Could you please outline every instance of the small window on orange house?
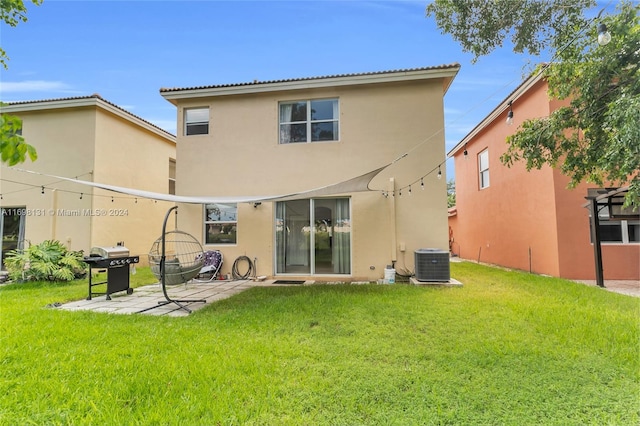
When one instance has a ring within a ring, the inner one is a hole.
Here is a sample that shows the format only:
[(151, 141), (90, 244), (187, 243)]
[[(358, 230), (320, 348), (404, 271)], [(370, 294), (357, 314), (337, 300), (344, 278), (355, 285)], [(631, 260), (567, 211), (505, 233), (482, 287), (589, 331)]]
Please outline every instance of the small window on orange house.
[(478, 156), (479, 181), (479, 185), (480, 189), (488, 188), (490, 183), (489, 174), (489, 162), (488, 149), (483, 150)]

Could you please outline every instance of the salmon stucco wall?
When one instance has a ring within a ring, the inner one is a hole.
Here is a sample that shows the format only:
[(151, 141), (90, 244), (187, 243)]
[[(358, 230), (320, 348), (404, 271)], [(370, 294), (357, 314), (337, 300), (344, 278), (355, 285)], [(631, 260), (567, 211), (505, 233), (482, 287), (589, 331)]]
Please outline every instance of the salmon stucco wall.
[[(523, 160), (508, 167), (503, 165), (499, 158), (507, 149), (506, 139), (525, 119), (548, 116), (552, 110), (564, 103), (549, 101), (544, 80), (539, 80), (513, 102), (514, 121), (511, 126), (505, 124), (507, 109), (487, 123), (453, 154), (456, 170), (456, 215), (448, 217), (454, 240), (453, 251), (464, 258), (537, 273), (572, 279), (595, 280), (593, 245), (590, 240), (589, 211), (585, 208), (587, 191), (592, 185), (584, 183), (573, 189), (568, 188), (569, 179), (558, 171), (547, 166), (527, 171)], [(603, 243), (602, 250), (605, 279), (640, 279), (640, 244), (617, 244)], [(478, 155), (487, 148), (489, 154), (489, 169), (490, 183), (487, 188), (480, 189)], [(463, 155), (466, 148), (468, 156)]]

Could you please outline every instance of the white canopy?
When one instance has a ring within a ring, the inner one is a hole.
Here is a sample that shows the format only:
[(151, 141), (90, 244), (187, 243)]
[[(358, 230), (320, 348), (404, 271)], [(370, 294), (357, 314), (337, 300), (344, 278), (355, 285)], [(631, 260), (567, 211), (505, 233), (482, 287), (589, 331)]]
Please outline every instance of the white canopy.
[(386, 165), (361, 175), (335, 184), (300, 192), (281, 195), (251, 196), (227, 196), (223, 197), (199, 196), (180, 196), (135, 189), (72, 178), (57, 176), (13, 167), (12, 170), (53, 178), (78, 184), (85, 185), (110, 191), (130, 195), (136, 197), (179, 203), (200, 204), (243, 203), (251, 203), (272, 201), (284, 201), (358, 192), (370, 191), (369, 184), (371, 180), (383, 170), (394, 163), (390, 163)]

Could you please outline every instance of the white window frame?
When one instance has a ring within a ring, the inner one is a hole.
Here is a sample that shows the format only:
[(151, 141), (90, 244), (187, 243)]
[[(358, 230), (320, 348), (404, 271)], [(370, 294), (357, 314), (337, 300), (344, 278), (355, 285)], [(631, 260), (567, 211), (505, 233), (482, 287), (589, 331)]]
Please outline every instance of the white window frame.
[[(203, 204), (203, 240), (206, 245), (236, 245), (238, 236), (237, 232), (238, 226), (238, 203), (225, 203), (225, 206), (233, 206), (235, 209), (235, 211), (232, 218), (227, 218), (218, 220), (216, 219), (212, 219), (207, 216), (207, 206), (211, 206), (212, 204), (219, 205), (215, 203), (209, 204)], [(208, 242), (207, 237), (208, 225), (228, 225), (235, 226), (236, 230), (235, 240), (232, 242)]]
[[(279, 144), (286, 145), (290, 144), (305, 143), (330, 142), (339, 141), (340, 123), (340, 104), (338, 98), (320, 98), (316, 99), (309, 99), (282, 101), (278, 103), (279, 140)], [(281, 114), (281, 105), (302, 103), (306, 101), (306, 117), (305, 121), (283, 121)], [(306, 141), (290, 142), (283, 142), (283, 135), (282, 126), (287, 125), (302, 124), (306, 122)], [(335, 102), (334, 111), (334, 115), (332, 119), (320, 119), (312, 120), (311, 116), (312, 112), (311, 104), (318, 101), (331, 101)], [(336, 128), (333, 139), (329, 140), (312, 140), (312, 130), (313, 124), (317, 124), (320, 123), (333, 123)]]
[(600, 205), (598, 216), (599, 216), (599, 225), (601, 229), (604, 227), (621, 227), (621, 241), (600, 241), (602, 245), (619, 245), (640, 244), (640, 241), (630, 241), (629, 232), (629, 225), (635, 225), (640, 226), (640, 220), (636, 219), (610, 219), (608, 208), (604, 205)]
[[(183, 131), (185, 136), (205, 135), (209, 134), (210, 119), (209, 118), (209, 107), (197, 107), (193, 108), (184, 108), (184, 127)], [(206, 112), (206, 120), (200, 119), (190, 119), (189, 117), (190, 113), (195, 112), (200, 112), (204, 116)], [(193, 130), (197, 129), (197, 126), (202, 126), (206, 124), (206, 132), (194, 132)]]
[[(488, 148), (478, 153), (478, 166), (479, 174), (478, 172), (479, 182), (479, 188), (482, 189), (488, 188), (490, 186), (489, 163), (489, 155)], [(486, 165), (483, 162), (483, 157), (485, 157)]]

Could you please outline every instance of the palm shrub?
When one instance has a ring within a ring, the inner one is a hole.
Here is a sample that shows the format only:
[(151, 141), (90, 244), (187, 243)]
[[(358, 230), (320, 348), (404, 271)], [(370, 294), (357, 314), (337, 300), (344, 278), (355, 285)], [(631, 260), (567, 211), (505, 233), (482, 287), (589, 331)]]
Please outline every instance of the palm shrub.
[(7, 253), (5, 260), (5, 265), (9, 273), (10, 278), (15, 281), (70, 281), (85, 275), (87, 271), (87, 265), (83, 260), (83, 251), (70, 251), (58, 240), (46, 240), (36, 245), (31, 245), (25, 250), (13, 250)]

